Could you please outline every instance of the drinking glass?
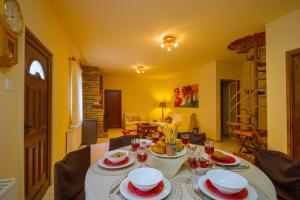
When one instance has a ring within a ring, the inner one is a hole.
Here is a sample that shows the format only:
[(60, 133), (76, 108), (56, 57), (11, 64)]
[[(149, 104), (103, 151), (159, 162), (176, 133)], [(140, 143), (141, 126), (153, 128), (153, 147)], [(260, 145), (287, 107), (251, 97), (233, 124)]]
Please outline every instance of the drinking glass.
[(131, 140), (131, 147), (132, 151), (137, 151), (137, 149), (140, 145), (139, 140), (140, 139), (134, 138), (132, 139)]
[(205, 152), (208, 156), (208, 159), (211, 163), (211, 156), (214, 152), (214, 146), (213, 142), (209, 141), (206, 141), (204, 144), (204, 148)]
[(198, 168), (200, 160), (199, 155), (199, 153), (195, 147), (189, 147), (188, 149), (187, 156), (187, 160), (189, 167), (193, 174), (196, 174), (196, 169)]
[(159, 133), (153, 133), (152, 136), (152, 142), (155, 143), (158, 141), (159, 141)]
[(137, 159), (139, 162), (141, 167), (142, 167), (146, 166), (146, 162), (148, 155), (148, 151), (147, 147), (138, 147), (137, 150)]
[(186, 146), (188, 143), (189, 145), (189, 134), (182, 134), (181, 137), (182, 143)]

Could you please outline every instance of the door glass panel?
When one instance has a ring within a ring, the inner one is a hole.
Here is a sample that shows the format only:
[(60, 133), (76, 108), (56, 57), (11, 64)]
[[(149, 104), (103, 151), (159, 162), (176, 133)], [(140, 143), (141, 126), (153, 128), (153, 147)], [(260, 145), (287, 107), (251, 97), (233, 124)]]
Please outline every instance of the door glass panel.
[(34, 60), (31, 64), (29, 69), (29, 73), (32, 75), (37, 76), (35, 75), (39, 75), (41, 79), (45, 80), (45, 76), (43, 68), (40, 62), (36, 60)]

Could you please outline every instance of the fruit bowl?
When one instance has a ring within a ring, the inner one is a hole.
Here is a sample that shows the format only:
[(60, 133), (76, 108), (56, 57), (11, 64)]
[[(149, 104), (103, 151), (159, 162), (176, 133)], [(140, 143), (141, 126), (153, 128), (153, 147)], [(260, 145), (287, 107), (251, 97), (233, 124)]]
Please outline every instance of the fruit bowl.
[(128, 155), (129, 154), (128, 151), (122, 150), (112, 150), (114, 151), (110, 151), (105, 154), (105, 156), (110, 162), (114, 163), (118, 163), (124, 160)]
[(135, 187), (141, 191), (145, 191), (143, 192), (149, 191), (157, 186), (163, 179), (163, 174), (158, 170), (153, 168), (149, 168), (145, 167), (147, 168), (140, 168), (132, 170), (128, 175), (129, 180)]
[(224, 170), (219, 169), (215, 169), (207, 172), (207, 176), (208, 178), (212, 183), (219, 191), (224, 193), (227, 194), (232, 194), (240, 192), (242, 190), (248, 186), (248, 181), (242, 176), (236, 173)]

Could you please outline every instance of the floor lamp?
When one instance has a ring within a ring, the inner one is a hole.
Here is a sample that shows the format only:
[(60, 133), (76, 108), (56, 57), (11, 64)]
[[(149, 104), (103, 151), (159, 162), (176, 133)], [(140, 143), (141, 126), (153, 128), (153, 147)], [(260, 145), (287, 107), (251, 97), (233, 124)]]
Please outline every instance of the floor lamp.
[(162, 113), (161, 120), (163, 123), (164, 119), (164, 108), (168, 107), (167, 106), (165, 102), (161, 102), (159, 103), (159, 107), (163, 108), (162, 109)]

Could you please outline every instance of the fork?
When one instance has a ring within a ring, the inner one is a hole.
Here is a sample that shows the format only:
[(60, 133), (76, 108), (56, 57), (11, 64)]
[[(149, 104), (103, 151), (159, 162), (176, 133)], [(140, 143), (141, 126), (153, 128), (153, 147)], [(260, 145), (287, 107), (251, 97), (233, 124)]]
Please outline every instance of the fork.
[[(127, 175), (126, 175), (114, 186), (113, 187), (110, 191), (110, 194), (112, 194), (118, 187), (121, 183), (121, 182), (127, 178)], [(119, 191), (118, 190), (118, 192), (119, 192)]]
[(209, 197), (198, 188), (198, 181), (199, 180), (195, 179), (191, 181), (193, 181), (193, 188), (195, 193), (200, 197), (205, 200), (213, 200), (213, 199)]
[(116, 194), (117, 198), (118, 196), (120, 200), (126, 200), (122, 195), (120, 191), (120, 188), (119, 188)]
[(241, 170), (246, 169), (244, 170), (250, 169), (250, 166), (246, 164), (241, 164), (237, 166), (218, 166), (226, 170), (230, 170), (233, 171), (237, 170)]

